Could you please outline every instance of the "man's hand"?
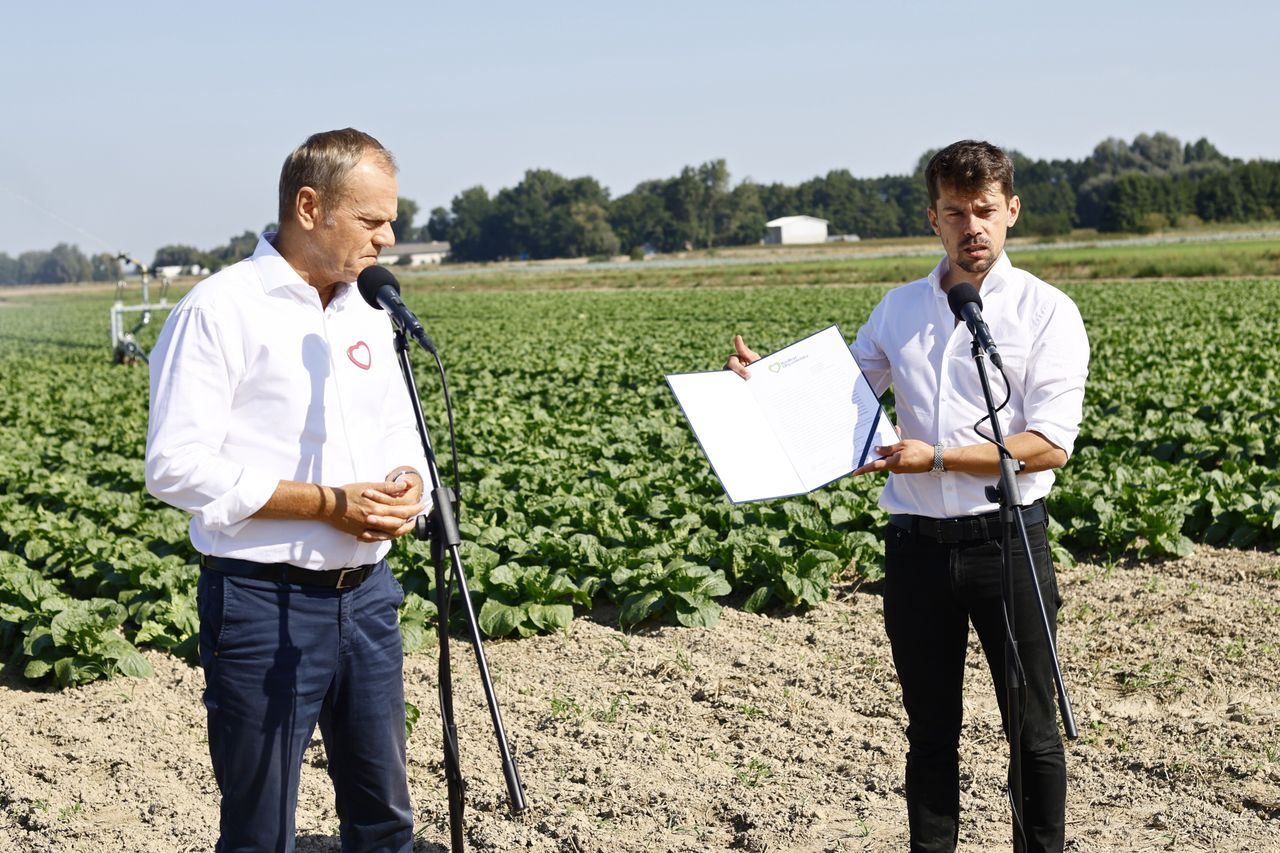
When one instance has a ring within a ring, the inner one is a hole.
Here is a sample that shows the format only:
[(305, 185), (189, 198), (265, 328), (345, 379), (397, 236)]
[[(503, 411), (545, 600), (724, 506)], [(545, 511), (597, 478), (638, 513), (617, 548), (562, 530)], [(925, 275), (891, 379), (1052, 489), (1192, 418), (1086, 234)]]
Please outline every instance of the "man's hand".
[(411, 532), (415, 527), (415, 519), (425, 508), (421, 501), (422, 481), (416, 477), (405, 477), (396, 482), (389, 480), (379, 483), (356, 483), (330, 489), (335, 504), (323, 520), (336, 528), (356, 537), (359, 541), (370, 542), (391, 540)]
[(385, 481), (354, 483), (336, 487), (297, 481), (281, 480), (268, 502), (253, 515), (258, 518), (306, 520), (320, 520), (364, 542), (387, 541), (409, 533), (415, 528), (415, 518), (426, 509), (422, 501), (424, 484), (420, 475), (410, 467), (406, 476), (395, 476), (406, 471), (405, 465), (388, 473)]
[(882, 457), (872, 461), (853, 471), (853, 475), (882, 471), (901, 474), (908, 473), (926, 473), (933, 469), (933, 445), (914, 439), (904, 439), (891, 445), (873, 447), (874, 451)]
[(735, 353), (729, 357), (725, 365), (725, 369), (732, 370), (744, 379), (750, 379), (750, 372), (746, 369), (748, 365), (760, 359), (759, 354), (749, 348), (745, 343), (741, 335), (735, 335), (734, 340)]
[(391, 497), (409, 497), (415, 500), (420, 500), (425, 491), (424, 477), (415, 469), (407, 466), (399, 466), (390, 471), (385, 477), (386, 481), (391, 483), (397, 488), (384, 493)]

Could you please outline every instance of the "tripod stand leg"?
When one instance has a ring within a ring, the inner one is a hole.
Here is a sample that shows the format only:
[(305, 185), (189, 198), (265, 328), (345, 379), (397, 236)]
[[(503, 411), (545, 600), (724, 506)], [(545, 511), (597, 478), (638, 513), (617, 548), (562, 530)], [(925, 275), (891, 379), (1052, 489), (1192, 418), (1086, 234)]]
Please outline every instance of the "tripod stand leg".
[(463, 833), (466, 783), (462, 776), (453, 707), (451, 665), (449, 653), (449, 631), (451, 588), (445, 574), (444, 561), (444, 546), (439, 536), (431, 536), (431, 551), (434, 567), (437, 598), (439, 655), (438, 660), (438, 693), (441, 711), (443, 755), (449, 813), (451, 848), (452, 853), (461, 853), (465, 849)]

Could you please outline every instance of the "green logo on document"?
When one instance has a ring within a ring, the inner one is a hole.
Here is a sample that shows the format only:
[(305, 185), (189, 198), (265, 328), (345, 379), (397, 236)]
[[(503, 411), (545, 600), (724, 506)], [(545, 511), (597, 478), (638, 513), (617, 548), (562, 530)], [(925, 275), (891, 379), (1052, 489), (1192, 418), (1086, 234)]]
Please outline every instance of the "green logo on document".
[(809, 356), (805, 355), (800, 355), (788, 358), (772, 363), (769, 367), (770, 372), (777, 373), (786, 368), (805, 360)]

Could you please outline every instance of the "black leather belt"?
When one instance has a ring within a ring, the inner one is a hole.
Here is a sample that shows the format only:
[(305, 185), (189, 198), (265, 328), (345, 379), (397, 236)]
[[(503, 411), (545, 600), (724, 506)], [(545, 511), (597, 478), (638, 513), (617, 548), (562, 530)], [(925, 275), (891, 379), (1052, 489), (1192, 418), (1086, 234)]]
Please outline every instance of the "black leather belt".
[(349, 589), (359, 586), (370, 576), (378, 564), (374, 563), (353, 567), (329, 570), (312, 570), (284, 563), (262, 563), (235, 558), (201, 555), (200, 564), (203, 568), (234, 576), (337, 589)]
[[(999, 510), (981, 515), (940, 518), (901, 514), (890, 514), (889, 524), (918, 535), (933, 539), (941, 543), (954, 543), (1001, 540), (1003, 536)], [(1026, 525), (1046, 522), (1048, 516), (1043, 500), (1039, 500), (1023, 508), (1022, 515)]]

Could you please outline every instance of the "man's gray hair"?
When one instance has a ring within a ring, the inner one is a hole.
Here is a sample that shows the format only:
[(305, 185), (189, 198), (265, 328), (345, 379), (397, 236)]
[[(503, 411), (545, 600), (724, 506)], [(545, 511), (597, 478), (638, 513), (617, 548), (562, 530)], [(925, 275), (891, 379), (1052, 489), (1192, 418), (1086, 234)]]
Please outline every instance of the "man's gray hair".
[(375, 154), (392, 175), (398, 170), (393, 156), (376, 138), (352, 127), (313, 134), (287, 157), (282, 168), (279, 183), (279, 222), (281, 226), (292, 218), (299, 191), (304, 187), (309, 187), (316, 191), (327, 219), (331, 217), (334, 207), (341, 201), (346, 177), (368, 152)]

